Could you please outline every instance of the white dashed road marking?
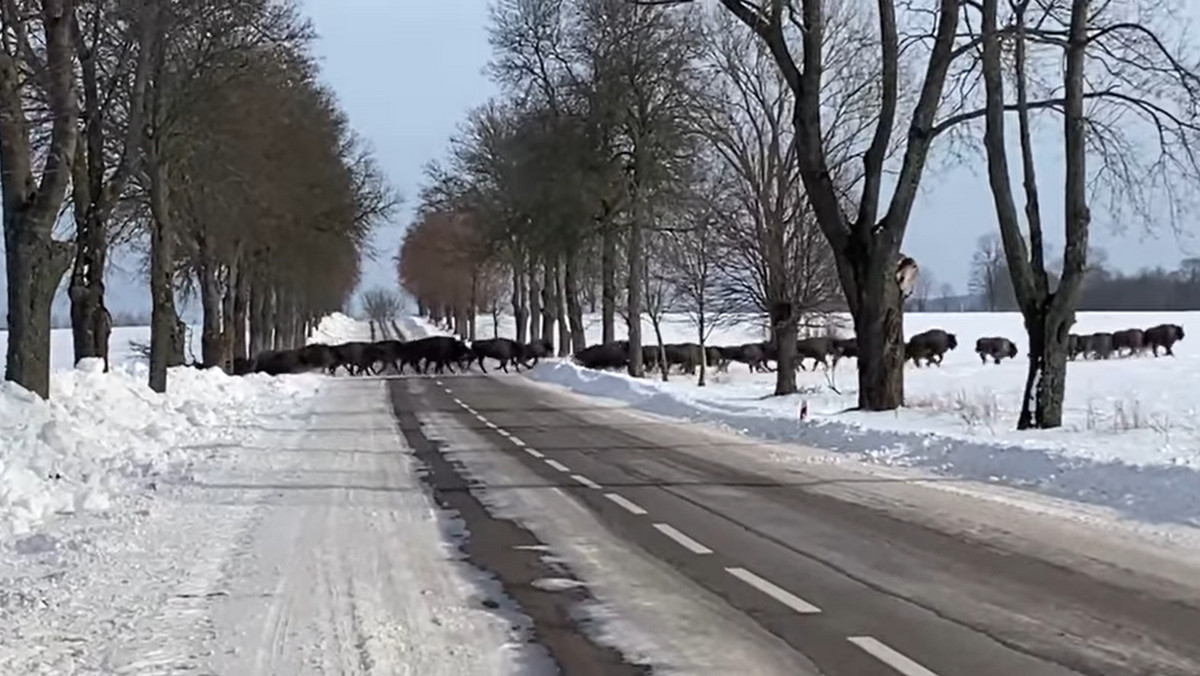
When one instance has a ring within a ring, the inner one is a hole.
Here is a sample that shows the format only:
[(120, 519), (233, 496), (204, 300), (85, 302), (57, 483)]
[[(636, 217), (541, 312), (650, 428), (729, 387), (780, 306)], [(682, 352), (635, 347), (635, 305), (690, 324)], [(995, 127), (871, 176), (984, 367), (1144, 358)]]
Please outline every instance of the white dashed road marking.
[(552, 459), (547, 459), (546, 462), (548, 465), (557, 470), (563, 472), (568, 472), (570, 471), (568, 467), (557, 461)]
[(525, 447), (526, 444), (519, 438), (514, 436), (510, 436), (510, 441), (515, 445), (519, 447)]
[(534, 449), (526, 447), (525, 452), (534, 457), (542, 460), (545, 456), (541, 452)]
[(647, 511), (635, 503), (616, 493), (606, 493), (605, 497), (634, 515), (644, 515), (648, 513)]
[(572, 473), (571, 478), (583, 485), (589, 488), (596, 489), (602, 489), (601, 485), (590, 479), (584, 476)]
[(882, 662), (886, 664), (905, 676), (937, 676), (935, 673), (895, 650), (878, 640), (868, 636), (848, 637), (849, 641)]
[(509, 438), (511, 438), (511, 433), (503, 429), (499, 428), (495, 429), (499, 435)]
[(803, 614), (814, 614), (822, 612), (819, 608), (809, 603), (763, 578), (743, 568), (738, 567), (726, 568), (728, 573), (752, 586), (797, 612)]
[(498, 429), (498, 426), (494, 423), (485, 419), (484, 422), (486, 426), (492, 429)]
[(685, 548), (695, 554), (711, 554), (712, 550), (706, 547), (668, 524), (660, 523), (656, 523), (652, 526)]

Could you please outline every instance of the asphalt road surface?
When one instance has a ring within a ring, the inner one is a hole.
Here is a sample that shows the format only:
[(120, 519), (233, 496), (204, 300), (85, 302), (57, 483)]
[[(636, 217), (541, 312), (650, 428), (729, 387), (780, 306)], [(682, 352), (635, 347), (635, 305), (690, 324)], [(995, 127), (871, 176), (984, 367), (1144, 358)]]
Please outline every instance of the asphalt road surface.
[(405, 377), (388, 379), (392, 404), (407, 440), (431, 469), (428, 477), (440, 499), (464, 511), (472, 542), (471, 559), (496, 573), (534, 621), (538, 635), (566, 673), (635, 673), (639, 671), (579, 637), (566, 609), (528, 589), (527, 579), (538, 574), (513, 543), (529, 536), (512, 524), (491, 518), (469, 493), (487, 486), (470, 485), (429, 437), (430, 415), (448, 417), (483, 440), (486, 453), (503, 454), (522, 462), (530, 482), (559, 487), (591, 512), (610, 534), (656, 560), (733, 609), (749, 630), (767, 635), (795, 671), (840, 676), (1030, 676), (1200, 675), (1200, 607), (1193, 589), (1174, 588), (1149, 571), (1071, 565), (946, 531), (882, 506), (838, 497), (827, 469), (768, 474), (740, 466), (719, 439), (702, 429), (653, 422), (620, 409), (583, 406), (580, 399), (529, 384), (523, 378), (464, 375), (433, 378)]

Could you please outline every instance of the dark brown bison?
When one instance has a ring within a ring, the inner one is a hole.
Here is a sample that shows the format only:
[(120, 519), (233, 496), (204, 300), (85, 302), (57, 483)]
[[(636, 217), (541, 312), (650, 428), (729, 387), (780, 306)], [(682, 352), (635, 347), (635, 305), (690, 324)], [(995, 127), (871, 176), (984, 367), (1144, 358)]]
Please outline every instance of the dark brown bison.
[(1172, 346), (1184, 338), (1184, 331), (1181, 326), (1174, 324), (1161, 324), (1145, 330), (1144, 335), (1145, 345), (1150, 347), (1155, 357), (1158, 357), (1158, 348), (1162, 347), (1167, 355), (1174, 356)]
[(1113, 349), (1120, 356), (1122, 350), (1128, 350), (1127, 356), (1132, 356), (1145, 350), (1145, 335), (1143, 330), (1134, 328), (1115, 332), (1112, 335)]
[(911, 359), (916, 366), (920, 367), (919, 359), (925, 359), (927, 365), (936, 364), (940, 366), (945, 353), (957, 347), (956, 335), (940, 329), (932, 329), (913, 336), (905, 346), (905, 360)]
[(1000, 364), (1003, 358), (1015, 358), (1018, 353), (1016, 345), (1009, 339), (1002, 337), (984, 337), (977, 340), (975, 348), (975, 352), (980, 356), (981, 363), (985, 363), (989, 357), (993, 359), (995, 364)]
[(1093, 359), (1109, 359), (1113, 352), (1113, 334), (1106, 332), (1097, 332), (1084, 337), (1086, 352), (1090, 354)]

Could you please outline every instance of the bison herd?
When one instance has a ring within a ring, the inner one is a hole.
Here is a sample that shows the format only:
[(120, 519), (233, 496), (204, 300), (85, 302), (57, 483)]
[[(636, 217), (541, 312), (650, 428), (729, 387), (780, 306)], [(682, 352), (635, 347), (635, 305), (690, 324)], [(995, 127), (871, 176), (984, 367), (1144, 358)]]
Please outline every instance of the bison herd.
[(470, 346), (453, 336), (432, 336), (411, 341), (387, 340), (372, 342), (350, 342), (333, 345), (315, 343), (291, 350), (270, 350), (261, 352), (250, 360), (237, 360), (234, 365), (234, 374), (262, 373), (273, 375), (319, 371), (334, 375), (340, 368), (350, 375), (375, 375), (389, 371), (403, 375), (407, 366), (415, 372), (427, 374), (432, 366), (434, 373), (454, 372), (454, 366), (466, 371), (476, 362), (485, 373), (484, 359), (493, 359), (499, 362), (501, 369), (507, 372), (510, 364), (518, 370), (523, 366), (530, 369), (539, 359), (552, 355), (552, 345), (547, 341), (536, 341), (526, 344), (503, 338), (472, 341)]
[[(403, 375), (407, 367), (420, 374), (470, 370), (474, 363), (486, 374), (485, 359), (496, 360), (501, 370), (532, 368), (539, 359), (553, 356), (553, 344), (546, 339), (524, 344), (504, 337), (466, 342), (450, 336), (432, 336), (411, 341), (385, 340), (374, 342), (350, 342), (334, 345), (317, 343), (290, 350), (269, 350), (234, 364), (235, 374), (262, 373), (273, 375), (321, 370), (333, 376), (340, 368), (350, 375), (375, 375), (389, 371)], [(751, 372), (773, 371), (769, 363), (779, 361), (775, 345), (768, 341), (725, 346), (707, 346), (702, 353), (698, 343), (678, 343), (642, 346), (642, 361), (648, 371), (676, 368), (682, 373), (693, 374), (703, 362), (724, 373), (733, 362), (746, 364)], [(1068, 336), (1068, 358), (1109, 359), (1112, 355), (1131, 356), (1149, 351), (1157, 357), (1160, 349), (1173, 356), (1172, 346), (1184, 338), (1183, 328), (1175, 324), (1162, 324), (1149, 328)], [(810, 337), (796, 341), (796, 366), (804, 371), (809, 360), (813, 366), (835, 367), (842, 358), (859, 356), (856, 338)], [(940, 365), (946, 353), (957, 348), (957, 336), (938, 328), (913, 335), (905, 344), (905, 359), (919, 366)], [(578, 365), (597, 370), (625, 369), (629, 362), (629, 342), (624, 340), (592, 345), (572, 355)], [(979, 337), (974, 348), (983, 363), (1015, 358), (1019, 352), (1015, 343), (1006, 337)]]
[(1070, 334), (1068, 338), (1068, 356), (1073, 360), (1082, 355), (1086, 359), (1108, 359), (1112, 356), (1131, 356), (1143, 354), (1148, 350), (1157, 358), (1160, 347), (1166, 355), (1174, 356), (1172, 346), (1184, 338), (1183, 328), (1175, 324), (1161, 324), (1147, 329), (1129, 329), (1113, 332), (1099, 332), (1087, 335)]
[[(1163, 324), (1145, 330), (1137, 329), (1084, 336), (1070, 335), (1068, 348), (1071, 359), (1081, 354), (1105, 358), (1124, 349), (1131, 355), (1150, 349), (1156, 357), (1160, 348), (1172, 356), (1172, 345), (1184, 337), (1182, 326)], [(773, 371), (770, 362), (777, 362), (778, 351), (772, 341), (726, 346), (706, 346), (705, 362), (723, 373), (735, 362), (746, 364), (751, 372)], [(842, 358), (859, 356), (856, 338), (813, 337), (799, 340), (796, 345), (797, 367), (805, 371), (809, 359), (812, 366), (835, 367)], [(696, 343), (674, 343), (663, 345), (642, 345), (642, 361), (648, 371), (674, 368), (691, 375), (701, 363), (701, 346)], [(918, 367), (941, 364), (946, 353), (958, 347), (957, 335), (938, 329), (931, 329), (912, 336), (905, 345), (905, 359)], [(617, 370), (627, 368), (629, 361), (629, 342), (623, 340), (590, 346), (574, 354), (574, 361), (588, 369)], [(1016, 358), (1019, 350), (1013, 341), (1004, 337), (994, 336), (978, 338), (974, 349), (983, 363), (1000, 364), (1002, 360)]]

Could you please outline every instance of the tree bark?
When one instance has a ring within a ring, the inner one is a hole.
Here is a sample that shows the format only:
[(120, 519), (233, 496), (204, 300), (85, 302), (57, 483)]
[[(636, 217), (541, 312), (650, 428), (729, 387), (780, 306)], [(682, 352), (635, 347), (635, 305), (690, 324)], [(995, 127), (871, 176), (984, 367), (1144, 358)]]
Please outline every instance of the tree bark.
[(586, 348), (586, 335), (583, 320), (583, 310), (580, 298), (580, 290), (577, 277), (578, 257), (574, 255), (568, 255), (566, 259), (564, 278), (564, 293), (567, 303), (566, 310), (570, 326), (571, 346), (570, 352), (577, 352)]
[(615, 326), (617, 293), (616, 276), (617, 242), (612, 226), (604, 227), (602, 238), (601, 263), (601, 289), (602, 343), (606, 344), (615, 341)]
[(628, 373), (632, 376), (640, 378), (645, 374), (641, 350), (642, 342), (641, 318), (643, 301), (644, 243), (642, 224), (636, 213), (629, 230), (626, 256), (628, 262), (627, 285), (627, 311), (629, 352)]
[[(42, 155), (40, 180), (35, 179), (33, 151), (22, 89), (28, 64), (21, 64), (10, 54), (0, 49), (0, 162), (3, 174), (0, 184), (3, 200), (3, 217), (7, 284), (8, 326), (5, 378), (44, 398), (49, 397), (51, 304), (57, 288), (71, 261), (71, 246), (53, 239), (53, 227), (66, 194), (77, 137), (77, 106), (72, 92), (73, 64), (70, 27), (75, 8), (72, 0), (40, 3), (40, 19), (43, 25), (46, 93), (51, 115), (49, 141)], [(24, 31), (26, 18), (17, 15), (17, 3), (5, 3), (1, 10), (6, 31)]]
[(233, 359), (246, 359), (258, 353), (250, 351), (249, 338), (252, 311), (251, 282), (250, 269), (244, 257), (240, 258), (237, 267), (233, 316), (232, 333)]
[(201, 305), (202, 309), (201, 358), (202, 365), (207, 368), (221, 365), (223, 361), (225, 337), (222, 327), (223, 306), (218, 271), (218, 264), (211, 249), (211, 241), (207, 238), (201, 237), (199, 243), (200, 255), (199, 268)]
[(788, 301), (778, 301), (772, 304), (771, 319), (771, 338), (776, 351), (776, 384), (774, 394), (780, 396), (797, 393), (796, 372), (796, 345), (798, 338), (798, 319), (795, 315), (794, 304)]
[(177, 355), (179, 341), (172, 274), (174, 261), (174, 233), (168, 209), (168, 186), (165, 168), (160, 154), (156, 148), (150, 153), (149, 162), (151, 217), (150, 221), (151, 235), (151, 260), (150, 281), (152, 304), (149, 385), (154, 392), (164, 393), (167, 387), (167, 370)]
[(33, 213), (15, 213), (5, 209), (4, 218), (7, 275), (8, 331), (6, 378), (43, 398), (49, 398), (50, 364), (51, 307), (56, 289), (71, 261), (70, 245), (50, 239), (52, 221), (32, 222)]
[(538, 341), (544, 337), (541, 328), (541, 295), (538, 272), (538, 262), (531, 256), (527, 270), (528, 284), (529, 312), (529, 338), (530, 342)]
[[(876, 248), (871, 257), (858, 267), (859, 310), (853, 314), (856, 333), (859, 344), (858, 375), (860, 409), (873, 411), (892, 410), (904, 404), (904, 350), (902, 296), (895, 278), (895, 267), (890, 252)], [(878, 257), (886, 257), (889, 261), (886, 265), (878, 261)]]
[(555, 260), (553, 268), (555, 311), (557, 326), (558, 347), (557, 351), (558, 357), (564, 357), (571, 353), (572, 345), (572, 334), (568, 314), (568, 301), (565, 289), (565, 265), (561, 256)]
[(528, 343), (528, 315), (526, 277), (524, 269), (524, 256), (521, 252), (513, 255), (512, 278), (512, 292), (511, 301), (513, 309), (515, 328), (515, 340), (520, 343)]
[(541, 296), (541, 334), (544, 339), (554, 339), (555, 335), (557, 307), (557, 300), (555, 293), (554, 265), (547, 255), (542, 265)]
[[(228, 372), (232, 372), (232, 364), (235, 354), (235, 335), (239, 327), (244, 336), (245, 325), (237, 325), (235, 317), (235, 310), (239, 265), (237, 256), (225, 267), (225, 278), (224, 291), (221, 304), (222, 348), (221, 365)], [(243, 352), (240, 358), (246, 358)]]
[(280, 287), (273, 285), (263, 285), (263, 310), (266, 320), (263, 324), (267, 331), (266, 338), (266, 346), (270, 349), (288, 349), (284, 346), (283, 323), (283, 314), (280, 302)]
[(268, 319), (266, 298), (267, 294), (266, 285), (255, 279), (251, 286), (249, 294), (249, 355), (257, 355), (267, 349), (270, 342), (270, 335)]

